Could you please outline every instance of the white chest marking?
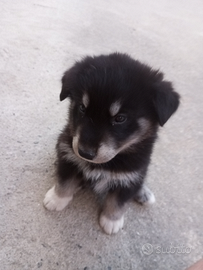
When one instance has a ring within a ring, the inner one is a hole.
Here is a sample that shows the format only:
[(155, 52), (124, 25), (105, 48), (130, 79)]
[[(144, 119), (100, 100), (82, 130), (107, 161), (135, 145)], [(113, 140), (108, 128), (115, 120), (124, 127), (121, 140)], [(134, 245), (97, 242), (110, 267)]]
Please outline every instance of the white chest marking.
[(139, 171), (126, 172), (121, 172), (117, 173), (115, 172), (97, 168), (92, 169), (89, 163), (75, 155), (73, 151), (68, 145), (64, 143), (60, 143), (59, 146), (60, 150), (66, 153), (64, 157), (67, 161), (71, 161), (75, 163), (78, 167), (80, 171), (82, 171), (84, 176), (86, 180), (91, 180), (94, 185), (94, 190), (99, 193), (106, 190), (108, 188), (112, 186), (115, 186), (120, 185), (124, 187), (128, 187), (133, 183), (138, 182), (142, 180), (142, 176), (139, 172)]

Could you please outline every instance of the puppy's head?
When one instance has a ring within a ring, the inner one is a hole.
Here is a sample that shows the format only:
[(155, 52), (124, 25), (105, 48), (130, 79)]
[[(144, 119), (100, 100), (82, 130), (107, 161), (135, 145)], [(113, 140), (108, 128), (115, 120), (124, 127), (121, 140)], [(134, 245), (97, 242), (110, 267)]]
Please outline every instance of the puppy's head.
[(106, 163), (115, 157), (118, 153), (126, 151), (131, 151), (132, 146), (137, 144), (156, 133), (158, 125), (163, 126), (170, 117), (177, 110), (179, 103), (179, 95), (174, 91), (170, 82), (163, 80), (163, 74), (146, 66), (124, 54), (115, 53), (107, 56), (87, 57), (82, 61), (77, 63), (69, 70), (64, 75), (62, 79), (62, 90), (60, 96), (61, 101), (68, 97), (71, 99), (70, 110), (70, 126), (72, 139), (72, 146), (76, 155), (83, 159), (93, 163)]

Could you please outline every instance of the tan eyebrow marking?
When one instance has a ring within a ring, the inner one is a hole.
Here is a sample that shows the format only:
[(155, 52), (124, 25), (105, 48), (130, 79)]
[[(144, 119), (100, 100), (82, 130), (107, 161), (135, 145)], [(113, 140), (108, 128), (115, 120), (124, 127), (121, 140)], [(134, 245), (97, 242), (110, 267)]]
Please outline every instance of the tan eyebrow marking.
[(82, 100), (84, 106), (87, 107), (89, 104), (89, 98), (87, 94), (88, 93), (84, 93)]
[(119, 111), (121, 107), (121, 105), (119, 101), (115, 101), (117, 102), (112, 103), (109, 110), (111, 115), (111, 116), (115, 116)]

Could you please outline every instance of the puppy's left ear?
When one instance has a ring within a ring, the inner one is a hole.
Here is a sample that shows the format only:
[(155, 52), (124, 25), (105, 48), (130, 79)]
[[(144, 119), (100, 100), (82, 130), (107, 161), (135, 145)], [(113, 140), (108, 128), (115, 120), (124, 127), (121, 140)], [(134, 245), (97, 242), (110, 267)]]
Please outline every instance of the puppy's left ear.
[(72, 82), (73, 78), (72, 69), (71, 69), (67, 71), (66, 71), (63, 76), (61, 82), (62, 80), (62, 87), (60, 95), (60, 101), (62, 101), (68, 97), (71, 97)]
[(173, 90), (172, 83), (167, 81), (162, 81), (154, 85), (155, 95), (153, 101), (154, 107), (158, 117), (158, 121), (161, 127), (162, 126), (163, 126), (171, 116), (177, 109), (179, 105), (179, 103), (180, 97), (178, 93)]

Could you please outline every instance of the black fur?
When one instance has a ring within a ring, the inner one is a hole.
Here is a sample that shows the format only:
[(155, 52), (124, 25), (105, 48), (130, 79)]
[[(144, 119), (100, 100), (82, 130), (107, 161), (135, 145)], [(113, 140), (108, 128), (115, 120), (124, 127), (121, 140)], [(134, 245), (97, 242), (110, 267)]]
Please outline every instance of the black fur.
[[(101, 172), (110, 172), (117, 175), (121, 173), (127, 174), (135, 172), (138, 172), (138, 177), (134, 176), (127, 182), (108, 179), (105, 191), (116, 194), (117, 202), (121, 208), (129, 199), (136, 198), (137, 192), (142, 188), (147, 169), (150, 162), (150, 158), (155, 140), (157, 136), (158, 126), (163, 126), (178, 107), (179, 103), (179, 96), (173, 89), (171, 82), (165, 81), (163, 73), (153, 69), (133, 59), (126, 54), (115, 53), (108, 55), (103, 55), (96, 57), (86, 57), (82, 61), (78, 62), (70, 69), (66, 71), (62, 79), (62, 90), (60, 96), (61, 101), (69, 97), (71, 101), (69, 112), (69, 122), (60, 136), (57, 144), (58, 158), (58, 169), (59, 185), (63, 186), (68, 184), (69, 179), (75, 177), (84, 181), (89, 181), (93, 188), (105, 181), (104, 176)], [(110, 136), (113, 140), (115, 149), (119, 149), (134, 134), (141, 132), (143, 128), (139, 123), (138, 119), (146, 119), (150, 126), (140, 140), (123, 149), (112, 158), (106, 162), (99, 163), (92, 163), (90, 159), (94, 159), (101, 144)], [(120, 123), (114, 116), (109, 115), (109, 109), (112, 103), (120, 100), (121, 106), (119, 116), (124, 117), (126, 120)], [(78, 131), (78, 126), (80, 129), (79, 154), (88, 160), (85, 160), (75, 155), (72, 145), (73, 138)], [(82, 101), (84, 93), (88, 93), (89, 101), (87, 108), (85, 109)], [(87, 178), (87, 172), (94, 172), (94, 170), (99, 170), (100, 174), (97, 179), (96, 175), (92, 178)], [(68, 148), (63, 150), (60, 146), (63, 142)]]

